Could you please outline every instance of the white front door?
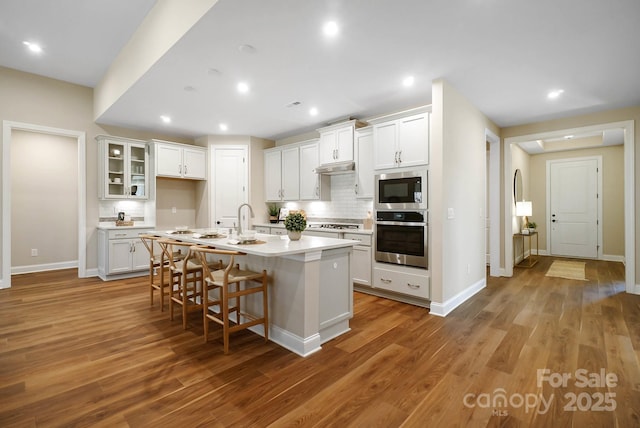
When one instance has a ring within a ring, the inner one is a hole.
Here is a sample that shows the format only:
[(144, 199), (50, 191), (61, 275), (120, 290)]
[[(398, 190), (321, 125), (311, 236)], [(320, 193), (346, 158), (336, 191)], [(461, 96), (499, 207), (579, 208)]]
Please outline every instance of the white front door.
[[(222, 227), (238, 227), (237, 210), (242, 203), (248, 202), (247, 185), (247, 179), (248, 175), (246, 159), (247, 157), (247, 152), (245, 148), (236, 148), (214, 147), (212, 151), (213, 153), (213, 178), (214, 176), (213, 189), (214, 197), (212, 198), (214, 203), (212, 208), (213, 216), (212, 226), (217, 228)], [(246, 223), (243, 223), (243, 227), (246, 227)]]
[(599, 182), (598, 159), (594, 158), (549, 161), (550, 172), (549, 177), (549, 196), (550, 254), (560, 256), (594, 258), (598, 258), (598, 194)]

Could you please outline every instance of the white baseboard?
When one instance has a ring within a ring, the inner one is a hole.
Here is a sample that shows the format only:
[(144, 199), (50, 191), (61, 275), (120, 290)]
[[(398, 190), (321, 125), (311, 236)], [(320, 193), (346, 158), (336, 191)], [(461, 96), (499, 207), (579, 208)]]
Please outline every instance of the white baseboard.
[(430, 314), (443, 317), (447, 315), (456, 308), (481, 290), (486, 287), (486, 279), (483, 278), (459, 293), (450, 299), (443, 303), (440, 303), (432, 301), (430, 305)]
[(92, 268), (94, 269), (89, 269), (85, 270), (85, 277), (97, 277), (98, 275), (98, 269), (96, 268)]
[(307, 338), (303, 338), (291, 333), (272, 324), (270, 327), (270, 332), (269, 339), (283, 347), (301, 356), (306, 357), (321, 349), (321, 338), (319, 333), (313, 335)]
[(38, 272), (76, 268), (78, 267), (78, 263), (76, 259), (75, 261), (59, 262), (55, 263), (41, 264), (37, 265), (17, 266), (11, 268), (11, 273), (12, 275)]
[(625, 257), (621, 255), (609, 255), (603, 254), (602, 259), (603, 260), (605, 261), (620, 262), (624, 264), (625, 264)]

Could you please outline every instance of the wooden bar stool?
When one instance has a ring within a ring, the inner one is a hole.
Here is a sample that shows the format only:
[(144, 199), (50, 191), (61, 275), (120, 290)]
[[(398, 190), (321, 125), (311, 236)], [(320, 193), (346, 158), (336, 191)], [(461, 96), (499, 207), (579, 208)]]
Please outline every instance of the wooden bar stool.
[[(224, 353), (227, 354), (229, 349), (229, 335), (234, 332), (245, 329), (258, 324), (263, 324), (265, 342), (267, 342), (269, 326), (268, 319), (268, 302), (267, 289), (268, 279), (266, 270), (256, 272), (240, 269), (239, 265), (234, 263), (234, 256), (247, 255), (243, 252), (216, 249), (198, 246), (194, 246), (189, 249), (199, 257), (201, 264), (205, 264), (208, 254), (229, 256), (228, 264), (222, 269), (212, 270), (207, 267), (203, 267), (205, 284), (203, 291), (203, 309), (204, 339), (206, 344), (208, 340), (209, 321), (213, 321), (223, 326), (223, 333)], [(262, 292), (263, 315), (261, 317), (241, 311), (241, 297)], [(231, 313), (235, 313), (235, 325), (231, 325)]]
[[(175, 247), (190, 245), (183, 242), (164, 238), (157, 241), (162, 249), (166, 259), (169, 259), (170, 282), (169, 295), (169, 304), (170, 320), (174, 320), (174, 305), (180, 305), (182, 309), (183, 330), (187, 328), (187, 322), (188, 314), (195, 311), (200, 311), (202, 307), (202, 300), (201, 296), (203, 276), (203, 269), (199, 259), (195, 258), (192, 252), (188, 251), (183, 260), (172, 260), (169, 254), (173, 254)], [(213, 263), (209, 268), (216, 269), (221, 267), (221, 263)]]
[[(154, 291), (158, 290), (160, 295), (161, 311), (164, 311), (164, 298), (168, 293), (164, 290), (167, 283), (165, 280), (165, 272), (167, 272), (169, 265), (169, 260), (165, 258), (165, 254), (162, 248), (156, 248), (156, 244), (160, 237), (148, 234), (141, 234), (140, 238), (147, 249), (149, 253), (149, 279), (150, 305), (153, 306), (154, 295)], [(176, 261), (183, 259), (185, 255), (179, 250), (172, 254), (171, 258)]]

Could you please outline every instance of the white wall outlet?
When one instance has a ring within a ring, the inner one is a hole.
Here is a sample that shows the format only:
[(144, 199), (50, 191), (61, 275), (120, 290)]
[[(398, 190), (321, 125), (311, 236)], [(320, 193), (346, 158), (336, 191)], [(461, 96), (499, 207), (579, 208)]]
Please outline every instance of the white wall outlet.
[(34, 257), (38, 256), (38, 249), (31, 249), (31, 256)]
[(455, 217), (455, 212), (454, 208), (448, 208), (447, 211), (447, 215), (448, 219), (454, 219)]
[(177, 213), (177, 209), (176, 207), (172, 207), (171, 210), (172, 214), (176, 214)]

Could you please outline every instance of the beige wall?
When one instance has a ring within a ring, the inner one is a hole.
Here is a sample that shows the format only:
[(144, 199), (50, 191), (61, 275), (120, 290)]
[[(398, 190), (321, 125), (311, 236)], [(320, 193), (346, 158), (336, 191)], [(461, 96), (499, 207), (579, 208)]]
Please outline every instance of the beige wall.
[(557, 131), (574, 128), (631, 120), (635, 122), (634, 132), (635, 147), (633, 163), (634, 164), (635, 188), (635, 204), (634, 208), (635, 216), (635, 224), (636, 236), (626, 238), (633, 239), (635, 244), (635, 284), (640, 284), (640, 278), (640, 246), (637, 237), (640, 232), (640, 218), (637, 214), (640, 209), (640, 106), (634, 107), (612, 110), (560, 119), (504, 128), (502, 130), (502, 138), (508, 138), (539, 133)]
[(528, 180), (531, 184), (531, 198), (533, 205), (533, 215), (530, 219), (537, 223), (540, 249), (548, 252), (546, 237), (547, 232), (546, 203), (546, 165), (549, 160), (567, 159), (572, 158), (602, 156), (602, 179), (603, 187), (602, 198), (603, 256), (624, 256), (624, 176), (623, 159), (624, 153), (623, 146), (612, 146), (595, 149), (587, 149), (531, 155), (531, 168)]
[[(429, 169), (431, 250), (432, 302), (444, 303), (485, 278), (486, 267), (485, 258), (485, 226), (486, 128), (500, 136), (500, 130), (454, 88), (442, 79), (433, 82), (432, 90), (433, 94)], [(455, 211), (455, 219), (448, 218), (449, 207)]]
[[(166, 178), (156, 178), (156, 226), (161, 229), (173, 229), (177, 226), (187, 226), (191, 228), (197, 227), (196, 220), (196, 207), (197, 181), (189, 180)], [(171, 212), (174, 206), (176, 209), (176, 213)]]
[[(12, 190), (11, 197), (12, 235), (11, 253), (12, 267), (46, 264), (78, 262), (78, 213), (77, 140), (73, 138), (21, 131), (13, 131), (12, 136), (11, 159), (11, 176)], [(38, 253), (35, 257), (31, 256), (31, 249), (37, 249)]]
[(114, 135), (145, 140), (154, 138), (185, 143), (194, 143), (189, 139), (182, 138), (95, 124), (93, 120), (93, 89), (14, 70), (0, 67), (0, 120), (12, 121), (82, 132), (86, 132), (86, 157), (87, 173), (86, 178), (86, 213), (87, 221), (86, 238), (87, 242), (86, 255), (86, 266), (88, 270), (97, 268), (97, 228), (99, 216), (97, 183), (98, 179), (98, 160), (97, 156), (98, 148), (95, 136), (101, 134)]

